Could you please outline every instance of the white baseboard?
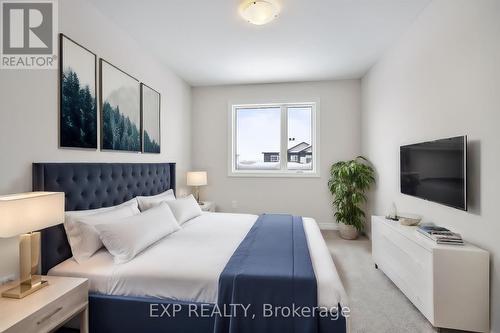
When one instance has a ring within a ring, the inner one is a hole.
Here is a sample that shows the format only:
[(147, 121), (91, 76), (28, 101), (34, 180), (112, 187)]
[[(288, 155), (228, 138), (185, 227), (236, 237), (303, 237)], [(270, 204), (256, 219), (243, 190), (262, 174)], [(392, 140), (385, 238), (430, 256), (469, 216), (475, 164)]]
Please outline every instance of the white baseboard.
[(337, 223), (327, 222), (325, 223), (318, 223), (320, 230), (338, 230), (338, 225)]

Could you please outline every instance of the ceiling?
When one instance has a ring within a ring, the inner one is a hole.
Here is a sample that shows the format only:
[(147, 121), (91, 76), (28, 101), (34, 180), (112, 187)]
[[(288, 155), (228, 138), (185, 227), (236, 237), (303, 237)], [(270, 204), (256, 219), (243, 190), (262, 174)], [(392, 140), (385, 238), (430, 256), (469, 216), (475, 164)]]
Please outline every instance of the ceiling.
[(206, 85), (307, 81), (361, 77), (403, 33), (407, 29), (430, 0), (279, 0), (282, 8), (279, 18), (266, 25), (255, 26), (243, 20), (238, 13), (239, 0), (91, 0), (98, 10), (133, 37), (144, 47), (150, 50), (175, 72), (193, 86)]

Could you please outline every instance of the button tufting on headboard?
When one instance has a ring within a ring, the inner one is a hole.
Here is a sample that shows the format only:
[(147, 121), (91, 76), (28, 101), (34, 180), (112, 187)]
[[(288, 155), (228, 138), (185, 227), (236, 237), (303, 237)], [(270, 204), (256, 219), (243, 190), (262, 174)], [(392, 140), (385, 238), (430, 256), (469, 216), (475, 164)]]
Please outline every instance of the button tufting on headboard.
[[(67, 211), (93, 209), (116, 205), (140, 195), (154, 195), (170, 189), (175, 190), (175, 163), (33, 163), (33, 191), (50, 191), (65, 192), (65, 206)], [(46, 274), (49, 269), (72, 256), (63, 225), (61, 224), (56, 226), (42, 230), (42, 273)]]

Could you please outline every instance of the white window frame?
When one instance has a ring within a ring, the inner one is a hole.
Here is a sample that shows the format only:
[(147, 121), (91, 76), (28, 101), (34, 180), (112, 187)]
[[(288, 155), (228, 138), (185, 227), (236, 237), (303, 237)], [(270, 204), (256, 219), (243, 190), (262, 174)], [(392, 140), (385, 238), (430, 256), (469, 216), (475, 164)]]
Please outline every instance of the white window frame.
[[(320, 177), (319, 163), (320, 161), (320, 151), (319, 147), (320, 143), (319, 122), (319, 100), (315, 100), (311, 102), (258, 103), (238, 104), (229, 103), (228, 130), (228, 176), (233, 177)], [(240, 170), (236, 169), (236, 163), (235, 159), (236, 155), (236, 110), (240, 108), (268, 108), (271, 107), (280, 107), (281, 111), (281, 128), (280, 137), (281, 141), (280, 152), (280, 170)], [(312, 130), (311, 134), (312, 148), (312, 170), (288, 170), (287, 167), (288, 160), (287, 155), (288, 147), (288, 114), (287, 109), (291, 107), (304, 107), (311, 106), (311, 120)]]

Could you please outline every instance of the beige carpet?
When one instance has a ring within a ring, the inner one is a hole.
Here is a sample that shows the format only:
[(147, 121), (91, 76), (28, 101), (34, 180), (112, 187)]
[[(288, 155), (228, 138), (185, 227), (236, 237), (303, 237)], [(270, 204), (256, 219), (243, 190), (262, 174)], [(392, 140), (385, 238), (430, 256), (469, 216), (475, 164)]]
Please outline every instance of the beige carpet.
[[(354, 241), (348, 241), (341, 239), (336, 231), (322, 231), (349, 298), (351, 310), (351, 333), (373, 333), (437, 332), (427, 320), (385, 275), (382, 271), (375, 269), (371, 254), (371, 241), (364, 237)], [(447, 329), (446, 332), (453, 332)]]

